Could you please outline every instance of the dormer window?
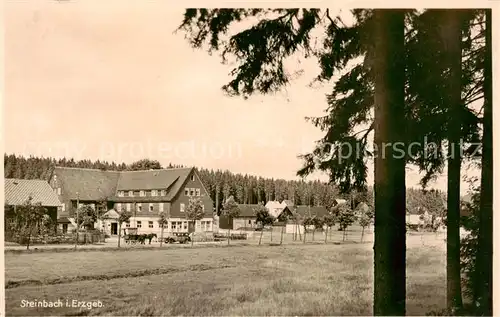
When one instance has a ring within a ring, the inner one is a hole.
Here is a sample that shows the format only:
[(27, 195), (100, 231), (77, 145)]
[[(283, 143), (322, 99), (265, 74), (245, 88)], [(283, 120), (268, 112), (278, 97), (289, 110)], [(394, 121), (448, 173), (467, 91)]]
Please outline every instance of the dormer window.
[(124, 197), (124, 191), (118, 191), (118, 197)]
[(128, 191), (128, 195), (129, 197), (133, 197), (134, 196), (133, 191)]
[(142, 189), (139, 193), (139, 194), (140, 197), (144, 197), (145, 195), (145, 193)]
[(165, 196), (166, 194), (166, 190), (161, 190), (161, 196)]
[(157, 196), (157, 190), (152, 190), (151, 192), (151, 196)]

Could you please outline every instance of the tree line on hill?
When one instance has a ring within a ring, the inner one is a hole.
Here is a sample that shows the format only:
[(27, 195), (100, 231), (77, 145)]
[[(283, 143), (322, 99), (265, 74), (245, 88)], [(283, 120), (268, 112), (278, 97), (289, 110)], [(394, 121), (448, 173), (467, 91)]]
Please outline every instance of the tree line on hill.
[[(218, 196), (220, 208), (227, 198), (233, 196), (237, 203), (256, 204), (261, 202), (290, 200), (298, 205), (324, 206), (328, 208), (334, 204), (333, 200), (338, 198), (347, 199), (353, 210), (359, 203), (364, 202), (373, 208), (373, 190), (369, 186), (365, 192), (353, 191), (349, 193), (340, 193), (337, 186), (319, 181), (289, 180), (266, 178), (244, 174), (237, 174), (227, 171), (199, 168), (198, 172), (202, 181), (214, 203)], [(46, 158), (32, 156), (28, 157), (12, 154), (4, 154), (4, 178), (41, 179), (48, 180), (54, 166), (98, 169), (103, 170), (126, 171), (184, 167), (183, 165), (169, 164), (164, 167), (157, 160), (143, 159), (130, 164), (102, 161), (83, 160)], [(431, 214), (440, 215), (444, 207), (445, 194), (438, 191), (424, 191), (420, 189), (407, 188), (407, 208), (409, 212), (414, 213), (426, 210)]]

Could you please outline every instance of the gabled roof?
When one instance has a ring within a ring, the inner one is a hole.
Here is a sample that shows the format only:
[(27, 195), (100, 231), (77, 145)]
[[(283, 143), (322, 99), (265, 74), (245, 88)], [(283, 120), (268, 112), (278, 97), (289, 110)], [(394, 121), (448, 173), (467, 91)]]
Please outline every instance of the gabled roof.
[(268, 208), (283, 208), (283, 205), (278, 201), (268, 201), (265, 206)]
[(103, 200), (115, 194), (118, 178), (121, 172), (115, 171), (104, 171), (97, 169), (75, 168), (59, 167), (55, 167), (54, 171), (54, 175), (57, 176), (57, 181), (62, 184), (63, 192), (63, 196), (72, 199), (76, 199), (78, 194), (78, 198), (81, 200)]
[(292, 207), (294, 206), (294, 203), (290, 200), (283, 200), (282, 204), (285, 206)]
[[(57, 177), (58, 181), (62, 183), (63, 191), (63, 195), (68, 198), (73, 199), (77, 199), (77, 192), (80, 200), (101, 200), (114, 198), (120, 200), (127, 201), (122, 197), (120, 198), (116, 197), (116, 190), (140, 190), (165, 189), (168, 191), (166, 197), (148, 197), (148, 199), (171, 200), (179, 193), (182, 187), (194, 169), (190, 168), (167, 169), (138, 171), (104, 171), (95, 169), (56, 167), (53, 174)], [(133, 199), (136, 201), (137, 197)]]
[(110, 209), (104, 214), (102, 216), (103, 219), (118, 219), (120, 215), (119, 216), (118, 212), (113, 209)]
[(239, 210), (240, 208), (240, 213), (238, 217), (235, 218), (242, 217), (256, 217), (256, 215), (253, 209), (258, 207), (258, 204), (238, 204)]
[(5, 196), (5, 203), (9, 205), (22, 205), (31, 196), (33, 199), (33, 203), (40, 203), (46, 207), (57, 207), (62, 205), (57, 195), (47, 181), (41, 180), (13, 179), (5, 179), (4, 182), (5, 186), (4, 190)]
[(327, 209), (323, 206), (296, 206), (296, 212), (302, 216), (313, 216), (322, 217), (328, 214), (329, 214)]
[(140, 190), (163, 189), (169, 188), (178, 183), (182, 185), (189, 175), (193, 168), (181, 168), (177, 169), (169, 169), (153, 170), (133, 171), (121, 172), (118, 181), (117, 190)]

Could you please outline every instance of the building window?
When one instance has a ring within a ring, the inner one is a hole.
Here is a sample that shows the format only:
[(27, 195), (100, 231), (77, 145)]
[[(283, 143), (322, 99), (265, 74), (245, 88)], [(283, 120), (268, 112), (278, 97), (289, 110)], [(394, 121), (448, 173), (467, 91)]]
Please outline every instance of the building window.
[(136, 210), (137, 212), (141, 212), (142, 210), (142, 204), (136, 204)]
[(202, 228), (202, 223), (204, 226), (204, 222), (202, 221), (196, 221), (196, 227), (198, 231)]
[(145, 195), (145, 193), (142, 189), (139, 193), (139, 194), (140, 197), (144, 197)]
[(162, 212), (164, 211), (164, 204), (163, 203), (159, 203), (159, 211)]
[(157, 196), (157, 190), (151, 190), (151, 196)]
[(122, 203), (117, 203), (116, 206), (116, 210), (120, 212), (122, 207), (121, 204)]
[(64, 212), (65, 212), (66, 208), (65, 209), (66, 204), (64, 202), (61, 206), (61, 211)]
[(153, 222), (154, 221), (148, 221), (148, 226), (149, 228), (153, 228), (154, 227)]
[(57, 188), (57, 194), (60, 195), (61, 195), (61, 188), (59, 188), (61, 187)]
[(187, 187), (185, 190), (185, 195), (188, 196), (189, 196), (189, 190)]
[(137, 228), (141, 228), (142, 226), (142, 222), (141, 221), (137, 221)]
[(196, 190), (196, 196), (200, 196), (201, 195), (201, 191), (198, 187)]
[(166, 191), (165, 190), (161, 190), (161, 196), (165, 196), (166, 195)]
[(128, 191), (128, 195), (129, 197), (133, 197), (134, 196), (133, 191)]
[(126, 227), (129, 228), (130, 226), (130, 221), (127, 221), (126, 223)]
[(190, 195), (193, 196), (195, 195), (195, 189), (191, 188), (190, 191)]
[(126, 205), (126, 211), (129, 212), (131, 211), (131, 205), (132, 204), (128, 203)]
[(186, 204), (182, 203), (180, 205), (180, 212), (184, 212), (185, 210), (185, 205)]
[(211, 231), (212, 230), (211, 227), (211, 221), (207, 221), (206, 224), (206, 231)]
[(184, 230), (187, 230), (188, 226), (188, 223), (187, 222), (183, 222), (183, 226)]
[(251, 225), (251, 220), (250, 221), (249, 219), (248, 224)]
[(177, 228), (176, 223), (177, 222), (172, 222), (171, 225), (172, 230), (175, 230)]
[(123, 197), (124, 196), (124, 192), (122, 191), (118, 191), (118, 197)]
[(154, 211), (154, 207), (152, 203), (150, 203), (149, 206), (149, 211), (152, 212)]
[(195, 174), (191, 175), (191, 181), (195, 181), (195, 176), (193, 175)]
[(202, 205), (202, 211), (205, 212), (205, 205)]

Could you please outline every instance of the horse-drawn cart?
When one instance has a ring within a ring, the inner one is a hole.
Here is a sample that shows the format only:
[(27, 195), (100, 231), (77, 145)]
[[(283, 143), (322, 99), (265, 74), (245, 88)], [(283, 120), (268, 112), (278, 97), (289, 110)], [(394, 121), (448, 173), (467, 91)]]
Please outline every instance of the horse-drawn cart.
[(147, 234), (138, 234), (137, 232), (137, 228), (124, 228), (124, 239), (127, 244), (137, 244), (137, 243), (141, 244), (145, 244), (145, 241), (148, 240), (150, 245), (152, 239), (157, 237), (157, 235), (153, 233)]

